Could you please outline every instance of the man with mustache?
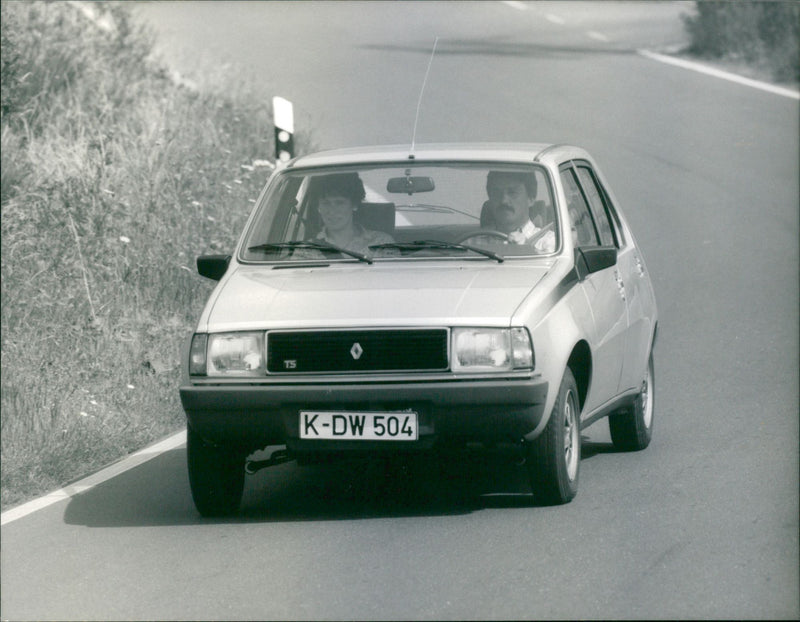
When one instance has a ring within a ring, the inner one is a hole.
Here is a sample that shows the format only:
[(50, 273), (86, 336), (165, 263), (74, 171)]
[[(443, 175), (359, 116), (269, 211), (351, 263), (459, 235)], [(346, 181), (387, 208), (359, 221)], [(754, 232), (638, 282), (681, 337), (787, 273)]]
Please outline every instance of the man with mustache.
[(540, 235), (546, 223), (535, 224), (531, 219), (531, 210), (537, 194), (537, 182), (534, 174), (500, 171), (489, 171), (487, 178), (488, 205), (492, 215), (492, 227), (508, 235), (508, 242), (512, 244), (527, 244), (533, 241), (533, 246), (538, 252), (545, 253), (552, 252), (555, 248), (555, 233), (551, 230)]

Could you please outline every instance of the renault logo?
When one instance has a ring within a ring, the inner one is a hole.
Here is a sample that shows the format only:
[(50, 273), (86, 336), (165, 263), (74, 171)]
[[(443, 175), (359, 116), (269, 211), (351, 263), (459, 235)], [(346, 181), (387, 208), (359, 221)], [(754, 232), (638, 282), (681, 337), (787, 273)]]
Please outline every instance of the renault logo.
[(354, 360), (358, 360), (363, 353), (363, 349), (359, 343), (355, 342), (351, 348), (350, 353)]

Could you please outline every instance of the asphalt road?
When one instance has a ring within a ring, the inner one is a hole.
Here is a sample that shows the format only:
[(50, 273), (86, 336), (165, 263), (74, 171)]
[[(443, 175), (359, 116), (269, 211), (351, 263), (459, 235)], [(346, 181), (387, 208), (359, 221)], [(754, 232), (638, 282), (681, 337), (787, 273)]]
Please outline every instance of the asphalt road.
[(656, 353), (656, 417), (653, 443), (644, 453), (614, 453), (604, 421), (585, 431), (580, 491), (572, 503), (553, 508), (535, 506), (520, 468), (498, 457), (467, 457), (447, 463), (353, 463), (330, 469), (284, 464), (248, 478), (241, 517), (223, 521), (201, 520), (191, 504), (182, 446), (95, 487), (2, 526), (2, 619), (221, 619), (798, 618), (798, 170), (798, 100), (657, 62), (635, 52), (681, 43), (680, 3), (397, 3), (323, 3), (152, 3), (137, 8), (157, 25), (161, 47), (178, 70), (235, 75), (264, 96), (281, 95), (295, 102), (296, 122), (321, 148), (410, 141), (419, 93), (434, 40), (439, 38), (422, 103), (416, 141), (536, 140), (577, 143), (596, 155), (637, 235), (656, 287), (661, 328)]

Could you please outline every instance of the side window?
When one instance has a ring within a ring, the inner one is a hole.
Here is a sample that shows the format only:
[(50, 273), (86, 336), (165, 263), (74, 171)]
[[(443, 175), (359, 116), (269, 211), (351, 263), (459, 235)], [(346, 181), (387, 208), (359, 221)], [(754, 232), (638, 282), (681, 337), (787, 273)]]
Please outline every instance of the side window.
[(618, 246), (605, 204), (596, 180), (593, 174), (589, 168), (585, 166), (578, 166), (577, 169), (579, 179), (587, 197), (598, 229), (602, 245), (607, 246)]
[(270, 240), (278, 242), (295, 239), (303, 239), (303, 234), (306, 224), (298, 208), (307, 184), (302, 183), (302, 178), (291, 178), (282, 190), (278, 211), (273, 221), (273, 227), (270, 233)]
[(567, 199), (573, 237), (573, 241), (580, 246), (590, 246), (599, 245), (599, 241), (586, 200), (581, 192), (572, 168), (568, 168), (561, 171), (560, 175)]
[(298, 228), (296, 202), (295, 198), (301, 180), (288, 176), (284, 176), (277, 181), (274, 190), (264, 199), (267, 203), (261, 206), (257, 219), (253, 224), (248, 234), (248, 245), (255, 245), (270, 242), (279, 242), (285, 239), (285, 231)]

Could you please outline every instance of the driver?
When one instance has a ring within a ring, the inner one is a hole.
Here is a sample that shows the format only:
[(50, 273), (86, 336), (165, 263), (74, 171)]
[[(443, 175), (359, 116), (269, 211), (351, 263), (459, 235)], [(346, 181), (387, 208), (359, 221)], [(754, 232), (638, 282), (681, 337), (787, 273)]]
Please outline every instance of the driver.
[[(536, 237), (544, 229), (535, 224), (531, 219), (531, 210), (537, 194), (537, 182), (534, 174), (502, 171), (489, 171), (487, 179), (488, 208), (492, 216), (493, 227), (499, 231), (508, 235), (508, 242), (512, 244), (527, 244)], [(545, 233), (532, 244), (541, 253), (552, 252), (555, 248), (555, 235), (552, 230)]]

